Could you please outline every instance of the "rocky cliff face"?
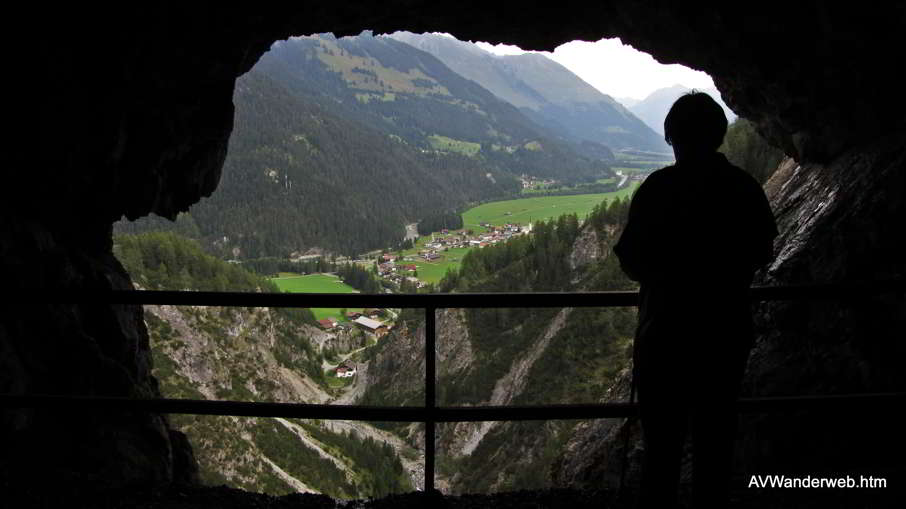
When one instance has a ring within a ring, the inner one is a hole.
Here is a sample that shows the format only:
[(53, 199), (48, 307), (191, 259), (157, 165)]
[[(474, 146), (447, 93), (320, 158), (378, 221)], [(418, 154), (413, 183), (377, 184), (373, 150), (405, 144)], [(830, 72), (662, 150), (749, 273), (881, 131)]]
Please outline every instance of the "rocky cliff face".
[(369, 389), (374, 387), (375, 391), (371, 396), (387, 402), (392, 405), (408, 405), (423, 406), (425, 401), (424, 383), (425, 379), (425, 335), (424, 320), (415, 320), (403, 322), (392, 331), (370, 352), (365, 356), (368, 360)]
[[(155, 377), (161, 384), (163, 396), (174, 398), (324, 403), (331, 396), (304, 373), (298, 353), (291, 352), (279, 337), (277, 330), (279, 318), (266, 309), (248, 311), (243, 308), (225, 310), (197, 307), (146, 306), (145, 315), (150, 331)], [(317, 492), (317, 488), (304, 482), (282, 468), (258, 447), (254, 439), (259, 419), (207, 416), (175, 416), (175, 426), (187, 434), (200, 467), (201, 480), (209, 484), (225, 484), (257, 491), (279, 492), (289, 488), (305, 492)]]
[[(315, 338), (325, 340), (324, 349), (333, 347), (334, 334), (327, 334), (310, 325), (291, 321), (277, 310), (266, 309), (147, 306), (144, 313), (150, 331), (155, 374), (164, 397), (179, 398), (323, 404), (352, 404), (369, 382), (368, 363), (354, 361), (360, 373), (349, 383), (322, 377), (323, 365)], [(421, 486), (423, 478), (422, 460), (414, 448), (390, 433), (362, 422), (323, 422), (302, 420), (180, 415), (172, 419), (175, 427), (186, 434), (198, 460), (201, 480), (207, 485), (224, 485), (273, 494), (300, 492), (326, 493), (338, 498), (356, 498), (376, 495), (380, 477), (396, 478), (397, 474), (389, 467), (399, 454), (410, 487)], [(357, 443), (370, 438), (378, 447)], [(390, 451), (382, 449), (384, 443), (390, 446)], [(380, 368), (382, 356), (375, 362)]]
[[(356, 382), (362, 384), (363, 390), (347, 402), (351, 404), (398, 406), (425, 406), (425, 329), (423, 320), (413, 319), (401, 322), (370, 351), (366, 355), (367, 361), (363, 364), (365, 377)], [(417, 489), (424, 489), (424, 425), (419, 422), (392, 426), (391, 432), (381, 436), (387, 443), (391, 443), (399, 454), (412, 485)]]
[(474, 355), (469, 337), (469, 333), (463, 309), (439, 309), (437, 313), (436, 322), (437, 338), (436, 342), (437, 352), (437, 371), (439, 377), (456, 376), (464, 373), (472, 364), (474, 360)]
[[(781, 234), (775, 244), (776, 261), (756, 279), (756, 285), (838, 282), (882, 281), (906, 276), (906, 238), (902, 226), (906, 211), (906, 135), (896, 134), (847, 152), (827, 164), (785, 162), (766, 185)], [(776, 301), (759, 304), (756, 317), (763, 328), (749, 361), (744, 394), (753, 396), (812, 395), (905, 391), (906, 377), (898, 361), (906, 354), (902, 339), (906, 326), (906, 299), (902, 292), (818, 301)], [(892, 409), (875, 408), (863, 413), (849, 409), (833, 412), (801, 411), (790, 414), (748, 415), (742, 421), (741, 472), (775, 471), (848, 473), (893, 471), (903, 461), (894, 451), (906, 450), (906, 439), (900, 430), (906, 421)]]
[(317, 351), (313, 349), (306, 351), (298, 346), (298, 342), (310, 342), (310, 335), (321, 332), (309, 325), (295, 325), (284, 323), (279, 316), (267, 309), (247, 310), (243, 308), (226, 309), (148, 305), (144, 313), (150, 325), (155, 357), (155, 375), (166, 390), (167, 397), (199, 397), (203, 399), (228, 399), (258, 401), (324, 403), (333, 397), (306, 372), (306, 365), (314, 362), (317, 369), (321, 367), (318, 359), (308, 359)]
[[(508, 370), (497, 379), (489, 399), (481, 404), (495, 406), (504, 406), (512, 404), (515, 398), (522, 393), (529, 379), (529, 373), (535, 363), (550, 345), (552, 338), (560, 332), (573, 308), (564, 308), (548, 323), (540, 325), (537, 336), (530, 346), (514, 359)], [(488, 422), (465, 422), (444, 426), (441, 434), (443, 452), (454, 457), (470, 456), (489, 433), (497, 427), (508, 423), (492, 421)], [(468, 341), (468, 336), (456, 340)], [(474, 365), (470, 369), (477, 369)]]

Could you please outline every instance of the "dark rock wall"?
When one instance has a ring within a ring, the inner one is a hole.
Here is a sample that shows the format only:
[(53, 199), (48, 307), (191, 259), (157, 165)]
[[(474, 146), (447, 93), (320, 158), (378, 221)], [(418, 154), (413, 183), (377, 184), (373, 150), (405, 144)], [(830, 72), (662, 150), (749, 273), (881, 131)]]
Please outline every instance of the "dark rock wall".
[[(844, 153), (829, 164), (799, 164), (789, 159), (766, 185), (781, 233), (775, 244), (777, 256), (773, 264), (756, 280), (756, 285), (805, 284), (816, 282), (880, 281), (906, 277), (906, 151), (906, 135), (899, 133)], [(755, 396), (821, 395), (906, 391), (906, 376), (900, 359), (906, 358), (906, 297), (902, 292), (871, 296), (860, 295), (839, 300), (766, 302), (757, 307), (756, 317), (762, 332), (750, 356), (744, 394)], [(902, 451), (906, 451), (906, 420), (899, 408), (877, 409), (833, 412), (801, 411), (788, 414), (745, 415), (742, 420), (741, 471), (745, 473), (775, 472), (872, 474), (902, 472)]]
[[(0, 312), (0, 393), (86, 395), (147, 398), (158, 397), (157, 382), (150, 376), (151, 358), (140, 306), (109, 306), (85, 304), (49, 305), (19, 295), (6, 302)], [(34, 409), (15, 412), (0, 411), (0, 478), (53, 479), (58, 482), (100, 482), (120, 484), (140, 479), (168, 483), (174, 476), (173, 466), (174, 454), (186, 465), (192, 464), (189, 452), (171, 449), (171, 437), (179, 440), (163, 416), (136, 413), (102, 414), (74, 409), (61, 410)], [(130, 289), (130, 279), (110, 251), (110, 225), (85, 225), (65, 231), (48, 231), (35, 222), (4, 222), (0, 231), (4, 240), (0, 252), (4, 262), (0, 274), (7, 291), (41, 289)], [(176, 477), (185, 480), (191, 475), (188, 471), (177, 472)]]
[[(894, 64), (886, 54), (900, 47), (905, 7), (897, 2), (858, 11), (848, 4), (817, 2), (762, 2), (742, 10), (728, 5), (715, 10), (687, 2), (565, 2), (531, 7), (521, 2), (467, 2), (451, 6), (410, 0), (305, 4), (289, 9), (251, 12), (252, 7), (127, 4), (115, 7), (30, 8), (10, 18), (19, 31), (5, 62), (13, 89), (7, 96), (17, 136), (0, 191), (0, 275), (7, 290), (129, 288), (129, 279), (111, 255), (110, 224), (124, 214), (132, 219), (152, 212), (171, 217), (216, 189), (232, 123), (234, 78), (248, 70), (273, 41), (293, 35), (332, 31), (339, 36), (372, 30), (450, 31), (461, 39), (516, 43), (526, 48), (549, 50), (567, 40), (618, 36), (665, 62), (680, 62), (711, 72), (730, 106), (756, 123), (762, 133), (803, 164), (802, 179), (861, 171), (860, 178), (887, 182), (896, 162), (883, 153), (858, 163), (863, 145), (904, 127), (903, 95), (887, 74)], [(140, 308), (45, 304), (3, 307), (0, 327), (0, 393), (64, 393), (157, 396)], [(0, 456), (0, 473), (23, 472), (42, 466), (62, 478), (165, 481), (175, 476), (173, 464), (191, 464), (182, 440), (173, 440), (163, 417), (151, 415), (100, 416), (2, 410), (0, 434), (6, 454)], [(792, 259), (775, 269), (771, 282), (804, 281), (809, 276), (856, 277), (863, 273), (818, 269), (816, 264), (838, 267), (883, 257), (902, 212), (902, 195), (863, 196), (866, 187), (854, 187), (837, 196), (841, 204), (879, 199), (878, 206), (862, 208), (862, 225), (874, 232), (855, 257), (837, 256), (835, 240), (817, 235), (784, 236), (788, 245), (805, 238), (803, 250), (777, 246)], [(898, 308), (875, 311), (883, 329)], [(829, 228), (844, 217), (831, 215), (821, 228)], [(820, 245), (821, 257), (812, 258), (810, 244)], [(887, 375), (871, 375), (865, 383), (874, 383)], [(846, 336), (861, 342), (864, 330)], [(894, 259), (890, 271), (903, 273)]]

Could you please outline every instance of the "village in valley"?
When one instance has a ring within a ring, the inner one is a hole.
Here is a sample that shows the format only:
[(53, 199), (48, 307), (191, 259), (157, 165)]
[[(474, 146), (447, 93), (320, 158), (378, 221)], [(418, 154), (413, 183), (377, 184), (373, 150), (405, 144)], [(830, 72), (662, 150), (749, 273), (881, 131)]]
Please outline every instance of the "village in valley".
[[(483, 222), (478, 225), (487, 231), (478, 234), (471, 229), (463, 229), (452, 231), (444, 229), (433, 234), (409, 253), (399, 252), (395, 254), (383, 253), (377, 263), (377, 272), (378, 276), (399, 286), (405, 281), (421, 288), (430, 282), (418, 277), (419, 265), (424, 269), (425, 264), (439, 264), (445, 262), (458, 262), (464, 250), (472, 248), (482, 248), (508, 240), (514, 236), (531, 233), (531, 224), (523, 226), (517, 223), (509, 223), (499, 226), (495, 226), (487, 222)], [(447, 255), (452, 252), (458, 255), (456, 259), (448, 260)]]
[[(428, 235), (418, 236), (413, 225), (408, 226), (404, 247), (374, 251), (356, 259), (332, 258), (331, 264), (354, 264), (370, 273), (379, 281), (384, 292), (414, 292), (439, 282), (449, 269), (458, 269), (464, 256), (470, 251), (502, 243), (517, 236), (532, 234), (534, 221), (544, 221), (565, 213), (573, 213), (583, 217), (604, 199), (628, 196), (639, 182), (621, 173), (617, 192), (560, 196), (528, 197), (484, 204), (463, 213), (464, 228), (454, 229), (443, 228)], [(317, 326), (322, 330), (321, 347), (326, 353), (323, 368), (332, 386), (340, 390), (354, 384), (356, 376), (361, 374), (363, 351), (377, 344), (394, 328), (400, 310), (384, 309), (353, 309), (313, 308)], [(351, 293), (360, 291), (347, 284), (338, 272), (305, 273), (282, 273), (272, 279), (282, 291), (310, 293)], [(547, 188), (557, 182), (525, 176), (522, 183), (525, 189)], [(301, 264), (323, 256), (307, 254), (293, 260)]]
[(541, 178), (523, 174), (519, 177), (524, 191), (536, 189), (549, 188), (558, 182), (555, 179), (549, 178)]

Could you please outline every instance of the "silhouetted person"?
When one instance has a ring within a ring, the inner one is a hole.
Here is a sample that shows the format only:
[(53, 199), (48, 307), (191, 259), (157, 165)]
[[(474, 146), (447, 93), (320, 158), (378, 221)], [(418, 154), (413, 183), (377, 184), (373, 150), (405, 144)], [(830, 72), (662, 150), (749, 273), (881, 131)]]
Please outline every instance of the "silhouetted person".
[(626, 228), (614, 249), (626, 274), (641, 284), (635, 372), (645, 447), (640, 508), (662, 509), (676, 507), (683, 443), (690, 426), (693, 446), (693, 502), (696, 509), (726, 506), (737, 418), (735, 404), (753, 336), (748, 290), (755, 270), (773, 259), (773, 239), (778, 232), (766, 197), (756, 180), (717, 152), (728, 127), (722, 108), (706, 94), (694, 92), (678, 98), (665, 119), (665, 140), (674, 147), (676, 164), (651, 173), (634, 195)]

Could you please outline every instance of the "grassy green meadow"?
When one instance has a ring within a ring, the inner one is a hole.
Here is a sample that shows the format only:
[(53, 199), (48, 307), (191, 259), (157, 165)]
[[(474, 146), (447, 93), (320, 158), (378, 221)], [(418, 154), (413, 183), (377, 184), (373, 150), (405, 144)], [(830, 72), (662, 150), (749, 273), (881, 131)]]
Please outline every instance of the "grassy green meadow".
[(587, 194), (560, 196), (533, 197), (487, 203), (468, 210), (462, 214), (464, 227), (478, 231), (483, 231), (487, 229), (479, 227), (479, 223), (486, 222), (495, 225), (502, 225), (508, 223), (518, 223), (525, 224), (558, 217), (563, 214), (576, 213), (580, 221), (597, 205), (606, 199), (611, 200), (617, 197), (623, 198), (630, 195), (638, 187), (638, 182), (635, 182), (623, 189), (609, 193)]
[[(277, 285), (279, 291), (291, 293), (358, 293), (355, 289), (342, 282), (338, 277), (327, 274), (320, 274), (302, 275), (291, 273), (280, 273), (278, 277), (270, 280)], [(341, 321), (346, 321), (345, 316), (341, 316), (341, 308), (311, 308), (316, 320), (331, 317)], [(348, 311), (362, 311), (362, 308), (348, 308)]]
[(440, 135), (433, 134), (428, 137), (429, 144), (436, 150), (461, 153), (467, 156), (474, 156), (480, 151), (481, 147), (480, 143), (469, 142), (455, 139)]
[(469, 250), (475, 248), (451, 248), (444, 252), (439, 253), (442, 258), (431, 262), (428, 262), (420, 259), (414, 262), (402, 262), (405, 263), (414, 263), (417, 267), (418, 278), (422, 281), (428, 283), (438, 283), (443, 277), (449, 268), (453, 268), (458, 269), (461, 263), (462, 258)]

